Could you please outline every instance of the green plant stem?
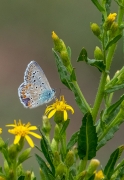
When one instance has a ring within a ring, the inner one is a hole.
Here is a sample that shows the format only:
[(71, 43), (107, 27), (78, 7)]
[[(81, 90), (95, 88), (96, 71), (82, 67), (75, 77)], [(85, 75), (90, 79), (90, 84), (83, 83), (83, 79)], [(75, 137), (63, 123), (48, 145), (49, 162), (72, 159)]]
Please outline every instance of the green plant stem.
[[(117, 43), (114, 44), (109, 48), (106, 59), (106, 71), (102, 73), (100, 82), (96, 96), (92, 112), (93, 120), (94, 118), (94, 122), (95, 124), (96, 120), (100, 106), (104, 96), (104, 90), (106, 82), (107, 75), (110, 69), (113, 57), (116, 47)], [(118, 15), (118, 19), (117, 21), (118, 25), (120, 25), (123, 19), (124, 9), (121, 7), (119, 7)], [(124, 0), (122, 1), (123, 7), (124, 5)]]
[(78, 174), (85, 170), (87, 165), (87, 156), (85, 156), (83, 160), (81, 160), (79, 167), (79, 169)]
[(60, 140), (61, 144), (62, 157), (64, 161), (64, 159), (66, 154), (66, 134), (65, 132)]
[[(76, 92), (79, 96), (82, 102), (83, 102), (86, 109), (86, 110), (85, 114), (87, 112), (91, 112), (91, 109), (89, 105), (83, 95), (77, 82), (78, 81), (73, 81), (73, 84), (76, 90)], [(83, 110), (82, 111), (84, 114)]]

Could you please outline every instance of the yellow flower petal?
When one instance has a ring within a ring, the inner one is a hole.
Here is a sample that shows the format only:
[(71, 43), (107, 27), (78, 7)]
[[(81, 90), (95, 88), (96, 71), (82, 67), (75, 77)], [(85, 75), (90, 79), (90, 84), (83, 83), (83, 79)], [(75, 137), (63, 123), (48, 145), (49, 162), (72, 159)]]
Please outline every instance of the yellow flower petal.
[(16, 127), (16, 125), (12, 124), (6, 125), (8, 128), (9, 126), (12, 127)]
[(39, 129), (35, 126), (31, 126), (27, 129), (32, 130), (36, 130)]
[(66, 108), (67, 110), (71, 110), (72, 114), (74, 113), (74, 110), (71, 106), (67, 105), (66, 104)]
[(54, 110), (53, 110), (49, 113), (48, 118), (49, 119), (55, 114), (56, 110), (55, 108)]
[(68, 120), (67, 119), (67, 111), (65, 109), (64, 114), (64, 121)]
[(26, 134), (25, 138), (29, 144), (33, 149), (34, 145), (34, 144), (31, 138), (27, 135)]
[(39, 135), (33, 132), (29, 132), (28, 134), (30, 134), (35, 137), (39, 139), (43, 138)]
[(2, 128), (0, 128), (0, 134), (2, 134)]
[(20, 140), (21, 136), (20, 135), (16, 135), (14, 140), (14, 144), (18, 144)]
[(45, 113), (46, 115), (49, 111), (54, 110), (54, 107), (47, 107), (45, 111)]

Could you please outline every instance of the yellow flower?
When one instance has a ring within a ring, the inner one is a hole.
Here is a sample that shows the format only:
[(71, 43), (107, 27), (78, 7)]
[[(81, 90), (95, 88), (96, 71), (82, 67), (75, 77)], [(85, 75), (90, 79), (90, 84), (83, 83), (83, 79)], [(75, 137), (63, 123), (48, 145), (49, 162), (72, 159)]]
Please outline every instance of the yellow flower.
[(105, 30), (107, 31), (111, 29), (111, 27), (113, 24), (117, 15), (116, 13), (110, 13), (105, 21), (104, 26)]
[(59, 40), (59, 38), (53, 30), (52, 35), (52, 39), (55, 40)]
[(74, 111), (72, 107), (70, 105), (66, 104), (66, 102), (64, 98), (64, 96), (60, 96), (60, 100), (56, 99), (56, 102), (49, 106), (48, 105), (45, 111), (45, 115), (47, 115), (49, 119), (58, 111), (63, 112), (64, 116), (64, 121), (66, 121), (68, 117), (67, 112), (68, 110), (72, 110), (71, 111), (73, 115)]
[(95, 180), (102, 180), (104, 177), (102, 170), (100, 170), (96, 173), (95, 174)]
[(117, 15), (116, 13), (110, 13), (108, 17), (107, 16), (107, 21), (112, 22), (110, 23), (114, 22), (115, 19)]
[(31, 130), (35, 130), (38, 128), (35, 126), (31, 126), (31, 125), (30, 123), (24, 124), (23, 125), (20, 119), (18, 123), (17, 124), (15, 119), (14, 121), (14, 124), (6, 125), (7, 126), (14, 127), (13, 129), (9, 129), (8, 132), (15, 135), (14, 144), (18, 144), (20, 140), (22, 137), (25, 138), (31, 147), (34, 147), (34, 144), (32, 140), (29, 136), (29, 135), (33, 135), (35, 137), (39, 139), (41, 139), (41, 136), (33, 132), (31, 132)]
[(2, 128), (0, 128), (0, 134), (2, 134)]

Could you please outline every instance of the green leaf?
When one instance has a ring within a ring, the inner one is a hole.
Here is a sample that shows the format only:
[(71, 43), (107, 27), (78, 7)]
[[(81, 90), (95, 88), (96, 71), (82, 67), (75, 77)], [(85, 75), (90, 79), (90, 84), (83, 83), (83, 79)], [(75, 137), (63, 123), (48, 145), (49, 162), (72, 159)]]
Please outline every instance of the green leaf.
[(103, 61), (103, 60), (89, 59), (88, 57), (87, 61), (87, 65), (88, 64), (92, 66), (94, 66), (101, 72), (105, 71), (106, 67), (106, 66)]
[[(103, 132), (107, 130), (106, 129), (117, 115), (118, 114), (120, 110), (120, 106), (122, 102), (124, 99), (124, 95), (122, 95), (118, 101), (113, 104), (108, 108), (107, 108), (103, 114), (104, 114), (102, 118), (101, 116), (103, 123), (105, 123), (104, 129), (103, 127), (101, 127), (102, 124), (100, 123), (100, 127), (98, 133), (98, 137), (99, 139)], [(124, 121), (122, 118), (115, 126), (110, 129), (107, 135), (105, 135), (105, 137), (98, 142), (97, 150), (101, 148), (104, 145), (113, 137), (115, 132), (119, 129), (119, 127), (123, 122)]]
[(68, 45), (67, 50), (69, 58), (70, 60), (71, 58), (71, 49)]
[(46, 180), (55, 180), (55, 178), (52, 173), (48, 167), (45, 162), (39, 155), (35, 154), (37, 161), (38, 162), (40, 167), (44, 173), (44, 174), (46, 178)]
[(50, 165), (52, 169), (52, 172), (55, 176), (55, 169), (53, 163), (53, 154), (50, 146), (47, 140), (41, 131), (40, 131), (42, 135), (42, 138), (40, 142), (42, 151), (46, 159)]
[(102, 11), (103, 13), (104, 9), (100, 4), (98, 1), (99, 0), (91, 0), (93, 3), (101, 13)]
[(69, 124), (70, 120), (71, 119), (67, 119), (64, 123), (61, 130), (59, 134), (59, 135), (61, 139), (66, 130)]
[(78, 139), (78, 137), (79, 131), (78, 131), (74, 133), (71, 137), (67, 145), (67, 149), (68, 151), (77, 143)]
[(77, 80), (76, 79), (75, 69), (73, 68), (70, 78), (72, 82)]
[(116, 91), (124, 88), (124, 83), (122, 84), (113, 86), (105, 90), (105, 93), (109, 93), (108, 94)]
[(25, 175), (24, 177), (23, 175), (19, 177), (18, 180), (24, 180), (25, 179)]
[(106, 51), (110, 46), (111, 46), (117, 42), (122, 36), (120, 33), (119, 35), (118, 35), (112, 39), (112, 40), (108, 42), (105, 48)]
[(121, 146), (117, 148), (111, 155), (108, 162), (105, 167), (104, 172), (104, 173), (108, 179), (110, 179), (114, 171), (114, 168), (117, 161), (120, 157), (120, 154), (121, 156), (123, 149), (124, 151), (124, 146)]
[(93, 124), (93, 119), (91, 114), (90, 113), (86, 113), (82, 120), (82, 125), (79, 132), (78, 139), (78, 154), (80, 158), (81, 159), (82, 159), (86, 156), (88, 159), (89, 160), (93, 158), (94, 156), (95, 158), (96, 152), (97, 142), (98, 138), (97, 137), (96, 128)]
[(105, 6), (106, 8), (107, 16), (110, 12), (111, 2), (113, 0), (106, 0)]
[(87, 52), (85, 48), (82, 48), (81, 52), (80, 53), (78, 59), (77, 57), (77, 62), (82, 61), (86, 61), (87, 63)]
[(55, 58), (57, 67), (61, 82), (67, 87), (70, 89), (70, 86), (68, 82), (70, 79), (70, 75), (69, 75), (67, 70), (63, 64), (61, 59), (58, 55), (56, 51), (53, 49), (51, 50), (53, 51)]
[(95, 174), (94, 174), (88, 179), (90, 180), (94, 180), (95, 176)]

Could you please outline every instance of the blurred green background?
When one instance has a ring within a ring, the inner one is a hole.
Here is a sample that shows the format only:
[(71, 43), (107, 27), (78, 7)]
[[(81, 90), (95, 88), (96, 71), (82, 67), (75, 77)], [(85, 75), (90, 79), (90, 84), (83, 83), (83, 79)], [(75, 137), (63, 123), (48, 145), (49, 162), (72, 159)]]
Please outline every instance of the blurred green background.
[[(81, 124), (82, 115), (76, 104), (72, 93), (65, 87), (64, 87), (60, 81), (52, 52), (53, 43), (51, 37), (51, 33), (53, 30), (63, 39), (65, 43), (71, 47), (72, 51), (72, 61), (73, 65), (76, 69), (77, 78), (82, 91), (87, 100), (92, 106), (95, 98), (100, 76), (100, 72), (95, 68), (89, 66), (82, 62), (77, 63), (76, 60), (82, 47), (87, 49), (89, 58), (93, 58), (93, 53), (96, 46), (100, 46), (100, 44), (96, 37), (93, 35), (90, 29), (90, 22), (95, 22), (100, 24), (101, 20), (101, 16), (99, 12), (92, 3), (91, 1), (83, 0), (44, 0), (46, 1), (38, 0), (5, 0), (0, 2), (0, 86), (0, 109), (1, 121), (0, 125), (3, 129), (2, 137), (6, 140), (9, 136), (10, 140), (10, 143), (13, 142), (14, 135), (8, 134), (5, 124), (12, 124), (14, 119), (20, 119), (26, 124), (29, 120), (34, 125), (41, 125), (41, 118), (44, 112), (46, 106), (44, 105), (34, 109), (25, 109), (18, 99), (18, 87), (23, 82), (24, 72), (28, 63), (32, 60), (37, 61), (44, 71), (50, 83), (51, 87), (56, 89), (56, 96), (59, 97), (61, 88), (61, 94), (64, 94), (68, 104), (72, 105), (75, 111), (75, 115), (70, 115), (71, 120), (67, 135), (70, 139), (71, 134), (78, 130)], [(107, 159), (115, 148), (124, 143), (124, 132), (123, 130), (124, 126), (122, 125), (119, 132), (117, 132), (112, 140), (108, 142), (106, 146), (100, 149), (96, 156), (104, 167)], [(114, 61), (112, 67), (111, 78), (116, 71), (116, 70), (120, 69), (123, 64), (123, 54), (122, 39), (119, 43), (117, 50), (114, 57)], [(25, 164), (25, 169), (29, 170), (34, 169), (36, 176), (39, 177), (39, 168), (34, 156), (34, 154), (39, 152), (34, 148), (32, 151), (32, 156)], [(117, 5), (114, 1), (110, 12), (117, 12)], [(124, 92), (121, 91), (115, 94), (115, 101)], [(39, 146), (39, 141), (33, 138), (34, 142)], [(52, 118), (50, 122), (54, 125)], [(25, 147), (28, 147), (27, 142)]]

